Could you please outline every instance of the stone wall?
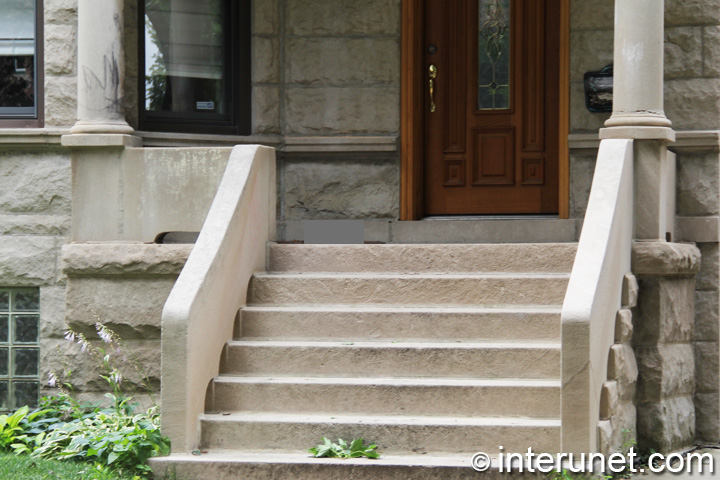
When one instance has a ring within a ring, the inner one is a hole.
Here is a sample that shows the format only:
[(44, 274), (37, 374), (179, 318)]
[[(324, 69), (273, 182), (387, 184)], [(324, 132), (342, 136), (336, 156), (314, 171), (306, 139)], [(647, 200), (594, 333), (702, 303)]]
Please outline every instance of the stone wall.
[[(124, 378), (125, 391), (144, 403), (148, 403), (148, 391), (160, 392), (160, 330), (162, 308), (191, 250), (191, 245), (118, 244), (71, 244), (62, 248), (62, 269), (67, 279), (67, 303), (66, 322), (73, 330), (86, 336), (93, 346), (106, 349), (117, 361)], [(81, 349), (79, 345), (64, 338), (64, 322), (55, 321), (44, 326), (44, 335), (42, 347), (42, 374), (44, 378), (51, 370), (60, 376), (69, 368), (73, 371), (69, 379), (82, 398), (99, 399), (107, 389), (107, 383), (99, 377), (99, 360)], [(123, 351), (117, 352), (99, 339), (95, 326), (98, 321), (112, 330), (122, 339)], [(147, 383), (142, 380), (143, 374), (147, 376)], [(135, 365), (141, 366), (141, 370), (135, 370)]]
[(673, 451), (690, 446), (695, 442), (696, 412), (694, 401), (695, 383), (695, 358), (693, 344), (695, 317), (695, 275), (700, 269), (700, 251), (693, 244), (638, 242), (633, 247), (632, 268), (639, 281), (638, 308), (633, 320), (633, 341), (639, 372), (637, 385), (638, 443), (641, 449), (652, 449), (663, 452)]
[(44, 0), (44, 55), (45, 77), (44, 87), (45, 93), (44, 105), (46, 126), (71, 126), (75, 123), (77, 110), (76, 104), (77, 92), (77, 0)]
[(64, 322), (66, 279), (59, 266), (59, 254), (61, 246), (69, 240), (71, 225), (71, 194), (70, 187), (71, 173), (70, 160), (63, 150), (49, 147), (23, 149), (4, 146), (0, 151), (0, 287), (38, 287), (40, 292), (40, 321), (39, 342), (42, 350), (55, 329)]
[(631, 274), (627, 274), (624, 279), (622, 289), (622, 307), (616, 316), (614, 345), (611, 347), (608, 358), (608, 380), (603, 384), (600, 403), (600, 420), (598, 426), (598, 450), (606, 455), (616, 452), (627, 453), (630, 443), (637, 438), (637, 413), (635, 398), (638, 375), (638, 370), (635, 354), (632, 346), (633, 330), (633, 318), (632, 309), (637, 305), (638, 289), (637, 279)]

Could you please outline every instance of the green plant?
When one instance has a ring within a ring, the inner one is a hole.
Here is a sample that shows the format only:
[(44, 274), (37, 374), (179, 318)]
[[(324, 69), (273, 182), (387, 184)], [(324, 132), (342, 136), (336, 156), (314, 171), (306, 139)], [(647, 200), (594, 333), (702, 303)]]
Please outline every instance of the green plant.
[(362, 438), (355, 439), (349, 444), (342, 439), (338, 439), (338, 443), (334, 443), (327, 438), (323, 437), (323, 443), (307, 450), (317, 458), (323, 457), (338, 458), (344, 458), (342, 459), (365, 457), (373, 459), (379, 458), (379, 453), (377, 450), (377, 445), (373, 444), (366, 446), (363, 445), (364, 442)]

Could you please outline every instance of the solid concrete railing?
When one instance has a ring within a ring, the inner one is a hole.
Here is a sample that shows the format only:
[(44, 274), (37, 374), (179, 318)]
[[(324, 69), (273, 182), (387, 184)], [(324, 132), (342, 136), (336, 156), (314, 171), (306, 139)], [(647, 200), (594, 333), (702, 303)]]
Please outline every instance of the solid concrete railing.
[(253, 273), (265, 269), (266, 243), (275, 239), (275, 157), (273, 149), (259, 146), (236, 146), (232, 151), (223, 177), (197, 241), (181, 273), (166, 302), (162, 315), (162, 432), (171, 438), (174, 452), (189, 452), (198, 446), (198, 417), (204, 410), (206, 390), (210, 381), (218, 374), (221, 354), (225, 343), (232, 338), (234, 321), (239, 308), (245, 304), (248, 283)]
[(607, 378), (608, 351), (613, 343), (616, 314), (620, 306), (623, 276), (630, 271), (633, 228), (633, 140), (613, 140), (601, 141), (589, 201), (576, 256), (562, 310), (562, 451), (569, 453), (596, 452), (601, 387)]

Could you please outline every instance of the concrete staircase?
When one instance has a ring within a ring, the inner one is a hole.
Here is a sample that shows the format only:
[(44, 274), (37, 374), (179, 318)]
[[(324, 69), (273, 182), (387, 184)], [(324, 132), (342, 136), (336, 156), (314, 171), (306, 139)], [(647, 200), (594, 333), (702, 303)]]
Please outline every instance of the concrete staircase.
[[(269, 247), (268, 273), (256, 274), (250, 284), (247, 307), (242, 310), (236, 338), (227, 344), (221, 360), (221, 374), (209, 387), (205, 413), (200, 419), (202, 455), (175, 455), (152, 463), (157, 474), (172, 472), (178, 479), (233, 478), (478, 478), (469, 465), (474, 452), (525, 452), (529, 446), (536, 452), (560, 451), (560, 310), (576, 248), (574, 244), (364, 245), (273, 245)], [(312, 459), (305, 451), (324, 437), (352, 439), (360, 436), (379, 445), (381, 460), (340, 460)]]

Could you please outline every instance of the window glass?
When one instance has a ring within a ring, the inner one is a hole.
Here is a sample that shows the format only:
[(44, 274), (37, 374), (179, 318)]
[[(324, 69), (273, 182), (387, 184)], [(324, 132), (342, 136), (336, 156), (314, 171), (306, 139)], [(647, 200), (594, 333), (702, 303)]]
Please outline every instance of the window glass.
[(224, 0), (145, 0), (145, 112), (171, 112), (194, 116), (225, 115), (228, 109), (226, 98), (226, 41), (227, 35), (225, 21), (229, 14)]
[(37, 118), (37, 85), (36, 76), (37, 66), (36, 43), (36, 0), (0, 0), (0, 117), (9, 118)]

